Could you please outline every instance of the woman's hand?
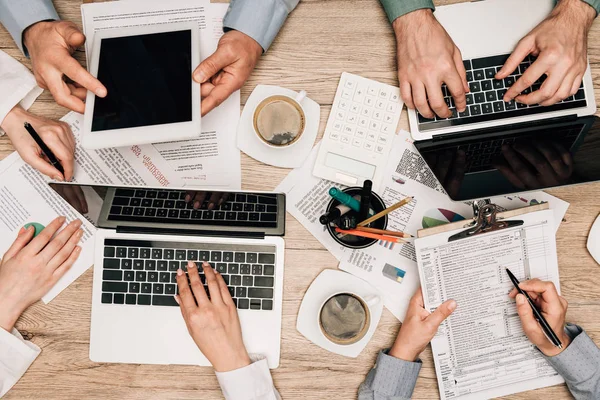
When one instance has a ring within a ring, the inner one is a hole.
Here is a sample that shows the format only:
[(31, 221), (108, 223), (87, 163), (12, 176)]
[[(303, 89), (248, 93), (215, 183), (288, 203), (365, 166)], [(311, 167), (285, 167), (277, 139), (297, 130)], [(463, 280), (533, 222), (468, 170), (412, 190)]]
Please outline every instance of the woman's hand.
[(32, 226), (20, 230), (16, 240), (6, 253), (0, 263), (0, 327), (10, 332), (19, 317), (25, 310), (48, 292), (54, 285), (70, 268), (79, 256), (81, 249), (77, 244), (83, 235), (83, 230), (79, 229), (82, 221), (76, 220), (72, 222), (59, 232), (59, 230), (65, 221), (65, 217), (58, 217), (47, 226), (37, 237), (33, 238), (34, 230)]

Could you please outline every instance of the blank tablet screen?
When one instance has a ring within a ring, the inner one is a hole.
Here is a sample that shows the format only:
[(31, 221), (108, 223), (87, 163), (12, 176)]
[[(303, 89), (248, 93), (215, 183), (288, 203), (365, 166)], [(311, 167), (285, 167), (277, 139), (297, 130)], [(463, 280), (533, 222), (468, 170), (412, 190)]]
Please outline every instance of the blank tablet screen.
[(109, 91), (105, 98), (96, 97), (94, 107), (91, 132), (192, 121), (192, 97), (191, 30), (178, 31), (113, 38), (105, 38), (101, 41), (98, 78)]

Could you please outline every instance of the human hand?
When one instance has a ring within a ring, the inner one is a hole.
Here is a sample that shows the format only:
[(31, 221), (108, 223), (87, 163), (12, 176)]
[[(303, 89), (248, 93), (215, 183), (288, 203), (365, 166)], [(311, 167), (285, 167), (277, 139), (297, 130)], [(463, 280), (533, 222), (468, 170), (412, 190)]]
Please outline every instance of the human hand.
[[(100, 97), (106, 97), (107, 89), (95, 78), (84, 69), (72, 56), (76, 49), (84, 44), (85, 37), (74, 23), (65, 21), (52, 21), (50, 22), (39, 22), (26, 29), (23, 35), (23, 42), (28, 51), (31, 58), (33, 72), (39, 86), (45, 89), (49, 89), (58, 104), (80, 113), (84, 113), (85, 109), (84, 101), (88, 90)], [(65, 77), (71, 79), (74, 83), (65, 83)]]
[(223, 278), (219, 273), (214, 271), (208, 263), (203, 262), (203, 270), (210, 296), (210, 300), (201, 281), (198, 269), (195, 263), (188, 262), (187, 269), (189, 277), (189, 285), (186, 275), (180, 268), (177, 272), (177, 282), (180, 294), (175, 297), (180, 306), (181, 311), (189, 332), (200, 350), (218, 372), (226, 372), (248, 366), (251, 362), (244, 344), (237, 310)]
[(230, 193), (221, 192), (193, 191), (187, 191), (185, 199), (186, 203), (193, 202), (193, 208), (197, 209), (201, 208), (207, 196), (210, 194), (207, 207), (208, 210), (212, 210), (222, 205), (228, 200)]
[[(42, 173), (58, 181), (69, 181), (73, 178), (74, 164), (75, 140), (68, 124), (60, 121), (55, 121), (39, 116), (30, 113), (19, 106), (15, 106), (9, 113), (2, 122), (1, 126), (10, 138), (14, 147), (23, 160)], [(24, 127), (24, 122), (29, 122), (60, 162), (64, 170), (64, 175), (48, 162), (41, 149)]]
[[(535, 61), (515, 83), (507, 91), (503, 100), (507, 102), (513, 99), (524, 104), (539, 104), (543, 106), (549, 106), (577, 93), (587, 66), (587, 36), (596, 14), (595, 10), (591, 6), (580, 0), (560, 0), (549, 16), (520, 41), (503, 67), (496, 75), (496, 79), (503, 79), (510, 75), (529, 54), (538, 57)], [(540, 89), (525, 95), (519, 94), (530, 87), (544, 74), (547, 76)]]
[(202, 117), (219, 105), (243, 85), (250, 75), (263, 51), (259, 43), (247, 35), (238, 31), (232, 30), (225, 33), (219, 41), (217, 49), (213, 54), (200, 63), (193, 73), (193, 79), (201, 85), (201, 111)]
[(414, 11), (397, 18), (392, 24), (396, 35), (397, 49), (398, 76), (401, 95), (408, 108), (416, 109), (426, 118), (433, 118), (436, 114), (443, 118), (450, 117), (452, 113), (445, 102), (441, 86), (445, 83), (453, 98), (458, 111), (463, 112), (466, 108), (466, 92), (470, 91), (466, 79), (466, 73), (461, 54), (459, 50), (445, 30), (434, 17), (431, 10), (422, 9)]
[(519, 293), (515, 287), (509, 294), (509, 298), (516, 298), (517, 311), (522, 323), (523, 329), (529, 340), (543, 353), (548, 356), (554, 356), (560, 353), (570, 344), (571, 340), (569, 336), (565, 333), (565, 321), (568, 304), (567, 300), (563, 297), (558, 295), (555, 285), (551, 282), (534, 279), (526, 281), (520, 282), (519, 286), (522, 290), (526, 291), (533, 302), (562, 343), (562, 349), (557, 348), (548, 339), (545, 335), (540, 325), (535, 318), (532, 310), (525, 296)]
[(534, 142), (524, 144), (518, 143), (512, 146), (506, 145), (502, 145), (502, 154), (504, 158), (501, 162), (493, 164), (513, 186), (522, 189), (536, 189), (561, 185), (568, 182), (573, 172), (573, 162), (571, 154), (561, 144), (554, 142)]
[(432, 339), (435, 335), (440, 325), (457, 307), (456, 301), (452, 300), (448, 300), (442, 304), (432, 313), (431, 313), (424, 308), (424, 302), (421, 288), (418, 288), (410, 301), (408, 310), (393, 347), (389, 350), (389, 355), (410, 362), (414, 362)]
[(59, 230), (65, 221), (65, 217), (59, 217), (54, 220), (37, 236), (32, 238), (35, 230), (32, 226), (20, 230), (17, 239), (7, 251), (0, 263), (0, 327), (10, 332), (19, 317), (25, 310), (48, 292), (54, 285), (71, 267), (79, 256), (81, 249), (77, 244), (83, 235), (83, 230), (79, 229), (82, 221), (74, 220), (59, 232)]

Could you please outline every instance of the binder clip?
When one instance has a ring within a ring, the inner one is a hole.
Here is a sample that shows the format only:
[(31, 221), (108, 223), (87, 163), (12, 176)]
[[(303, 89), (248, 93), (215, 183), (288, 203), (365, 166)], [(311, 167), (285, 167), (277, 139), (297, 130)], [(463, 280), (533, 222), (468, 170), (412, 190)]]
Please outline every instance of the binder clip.
[(477, 235), (512, 227), (523, 225), (523, 221), (501, 221), (497, 219), (498, 208), (495, 204), (491, 204), (487, 199), (486, 204), (480, 206), (473, 202), (474, 213), (476, 217), (476, 220), (473, 226), (466, 230), (451, 236), (448, 240), (450, 242), (470, 237)]

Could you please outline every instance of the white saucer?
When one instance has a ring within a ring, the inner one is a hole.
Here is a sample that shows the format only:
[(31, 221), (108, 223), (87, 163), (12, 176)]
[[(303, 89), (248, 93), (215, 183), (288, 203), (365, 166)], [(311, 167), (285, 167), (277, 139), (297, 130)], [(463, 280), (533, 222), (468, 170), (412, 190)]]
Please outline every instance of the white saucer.
[(269, 165), (285, 168), (296, 168), (301, 166), (310, 153), (317, 135), (320, 121), (320, 105), (307, 97), (300, 102), (305, 112), (306, 120), (305, 131), (297, 142), (288, 147), (280, 148), (272, 148), (259, 139), (253, 129), (253, 118), (254, 110), (263, 99), (275, 95), (281, 95), (296, 98), (298, 92), (276, 86), (266, 85), (257, 85), (247, 101), (238, 124), (237, 135), (237, 147), (252, 158)]
[[(353, 358), (357, 357), (372, 337), (380, 320), (383, 308), (383, 302), (378, 291), (365, 281), (348, 273), (337, 270), (327, 269), (320, 273), (312, 283), (305, 294), (299, 310), (296, 329), (309, 340), (324, 349), (334, 353)], [(364, 337), (356, 343), (348, 345), (340, 345), (332, 342), (323, 334), (319, 325), (319, 314), (322, 304), (333, 295), (342, 292), (355, 294), (364, 299), (374, 297), (380, 299), (376, 304), (369, 306), (370, 316), (370, 326)]]

